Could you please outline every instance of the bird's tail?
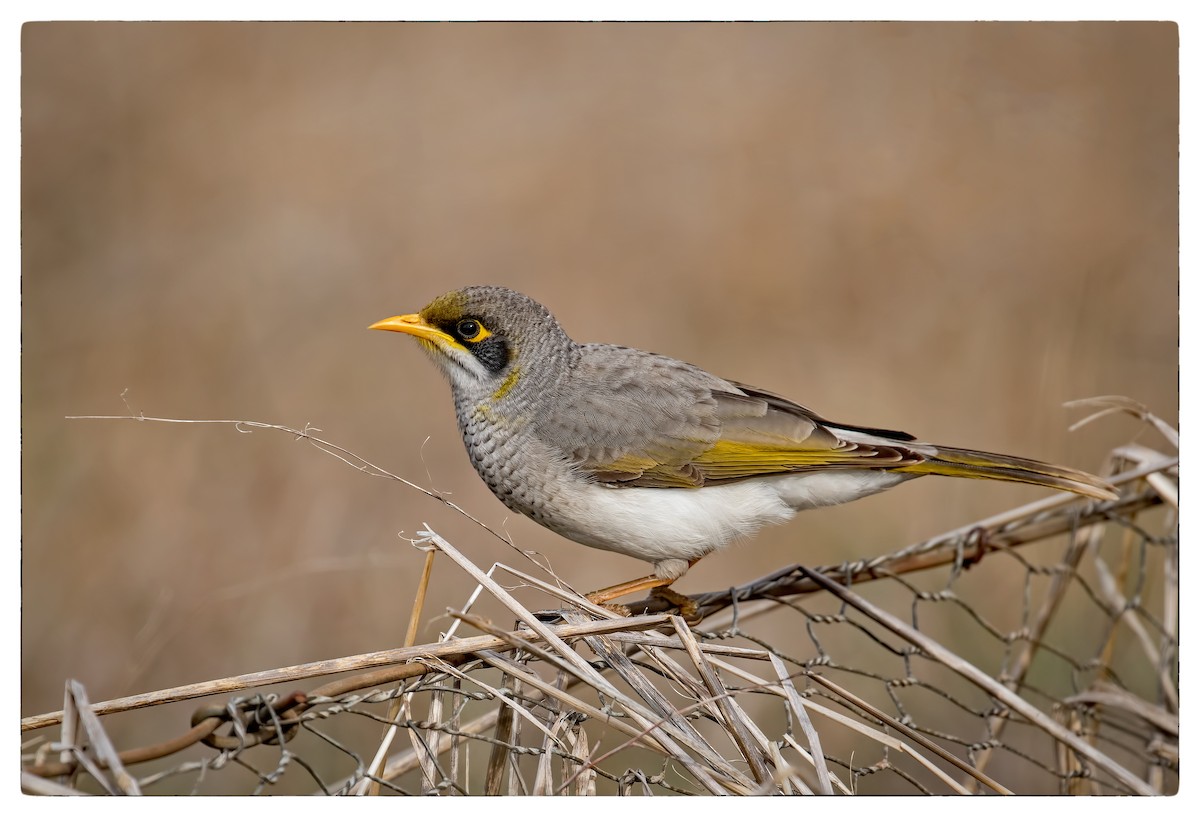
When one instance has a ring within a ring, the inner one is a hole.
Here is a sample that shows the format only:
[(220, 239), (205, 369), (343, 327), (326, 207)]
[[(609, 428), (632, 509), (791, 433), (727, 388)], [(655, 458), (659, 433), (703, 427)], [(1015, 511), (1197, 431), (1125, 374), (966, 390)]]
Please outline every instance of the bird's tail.
[(1075, 469), (1017, 457), (978, 451), (937, 446), (935, 455), (922, 462), (894, 469), (899, 472), (1009, 481), (1038, 485), (1071, 492), (1102, 500), (1116, 499), (1119, 495), (1110, 483), (1094, 475)]

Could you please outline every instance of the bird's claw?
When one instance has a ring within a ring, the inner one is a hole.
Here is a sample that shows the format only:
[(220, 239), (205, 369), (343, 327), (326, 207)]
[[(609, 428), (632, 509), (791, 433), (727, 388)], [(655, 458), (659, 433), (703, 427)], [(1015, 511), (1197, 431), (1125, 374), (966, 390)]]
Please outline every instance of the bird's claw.
[(662, 586), (651, 589), (650, 596), (661, 598), (674, 606), (687, 624), (692, 625), (698, 623), (702, 618), (697, 602), (692, 598), (673, 590), (668, 586)]

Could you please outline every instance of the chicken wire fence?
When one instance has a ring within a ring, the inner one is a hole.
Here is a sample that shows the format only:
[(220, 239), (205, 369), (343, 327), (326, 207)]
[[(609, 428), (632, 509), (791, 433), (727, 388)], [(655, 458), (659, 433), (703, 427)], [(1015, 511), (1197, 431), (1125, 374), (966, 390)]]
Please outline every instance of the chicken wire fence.
[[(795, 565), (739, 588), (694, 595), (697, 608), (689, 623), (660, 596), (631, 605), (640, 615), (622, 615), (501, 564), (485, 572), (432, 530), (422, 538), (430, 559), (448, 557), (479, 585), (439, 642), (258, 673), (91, 705), (81, 684), (68, 681), (63, 711), (24, 719), (23, 788), (30, 793), (601, 794), (1001, 793), (1172, 794), (1178, 789), (1178, 616), (1177, 457), (1132, 444), (1114, 452), (1108, 470), (1123, 495), (1110, 503), (1055, 496), (871, 560), (813, 569)], [(215, 694), (213, 702), (194, 711), (190, 729), (157, 745), (118, 749), (107, 736), (101, 715)], [(471, 612), (484, 593), (506, 607), (516, 623), (502, 627)], [(522, 604), (497, 579), (513, 575), (545, 606)], [(305, 692), (262, 689), (334, 673), (335, 679)], [(1150, 418), (1173, 444), (1175, 431)]]

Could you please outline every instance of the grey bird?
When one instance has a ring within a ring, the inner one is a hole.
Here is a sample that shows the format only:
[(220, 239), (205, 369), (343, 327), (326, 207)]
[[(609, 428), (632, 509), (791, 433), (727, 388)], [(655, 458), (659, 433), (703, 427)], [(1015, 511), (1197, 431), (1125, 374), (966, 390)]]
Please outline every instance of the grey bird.
[(441, 295), (418, 313), (388, 318), (369, 327), (412, 334), (449, 379), (462, 438), (479, 476), (505, 505), (574, 542), (652, 562), (654, 574), (588, 594), (597, 604), (648, 588), (680, 598), (666, 588), (702, 557), (769, 524), (785, 523), (799, 510), (850, 502), (926, 474), (1030, 483), (1107, 501), (1118, 496), (1108, 482), (1079, 470), (1011, 456), (924, 443), (905, 433), (830, 421), (781, 396), (717, 376), (677, 359), (617, 345), (575, 343), (545, 307), (519, 292), (495, 286), (474, 286)]

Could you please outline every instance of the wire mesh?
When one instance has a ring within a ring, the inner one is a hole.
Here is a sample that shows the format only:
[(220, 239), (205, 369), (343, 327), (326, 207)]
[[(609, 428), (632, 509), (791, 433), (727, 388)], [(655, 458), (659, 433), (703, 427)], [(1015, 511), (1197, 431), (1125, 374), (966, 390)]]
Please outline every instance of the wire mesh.
[(91, 705), (82, 686), (69, 681), (64, 712), (26, 719), (23, 730), (58, 728), (58, 734), (35, 733), (23, 753), (23, 786), (32, 793), (77, 793), (653, 795), (657, 794), (956, 793), (1172, 794), (1178, 790), (1178, 612), (1177, 459), (1135, 446), (1113, 453), (1122, 499), (1105, 503), (1053, 498), (873, 560), (816, 569), (795, 566), (741, 588), (694, 597), (703, 620), (690, 624), (654, 597), (641, 606), (644, 615), (623, 616), (520, 574), (562, 609), (537, 615), (496, 583), (493, 570), (484, 572), (432, 531), (423, 542), (454, 561), (512, 613), (516, 624), (502, 628), (463, 607), (455, 625), (481, 632), (466, 638), (448, 632), (440, 641), (345, 666), (384, 668), (342, 677), (305, 693), (252, 692), (196, 710), (190, 732), (160, 745), (117, 752), (97, 715), (127, 707), (121, 702)]

